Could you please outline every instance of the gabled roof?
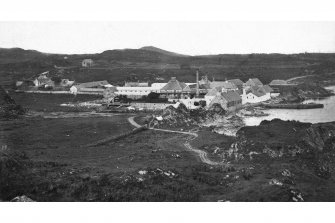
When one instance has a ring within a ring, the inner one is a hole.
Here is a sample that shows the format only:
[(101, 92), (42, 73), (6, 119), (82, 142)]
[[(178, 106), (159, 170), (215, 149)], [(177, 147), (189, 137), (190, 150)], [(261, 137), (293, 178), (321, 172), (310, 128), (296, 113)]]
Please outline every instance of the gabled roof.
[(210, 82), (210, 88), (221, 87), (225, 88), (226, 89), (237, 89), (236, 85), (234, 83), (226, 81), (214, 81)]
[(257, 78), (251, 78), (245, 83), (248, 85), (257, 85), (255, 86), (263, 85), (263, 83)]
[(108, 87), (104, 90), (107, 92), (116, 92), (117, 91), (117, 87), (113, 86), (112, 87)]
[(190, 91), (190, 87), (185, 84), (184, 82), (180, 82), (174, 77), (172, 77), (170, 81), (162, 88), (161, 87), (161, 91)]
[(166, 85), (168, 83), (152, 83), (151, 86), (152, 87), (160, 89)]
[(247, 95), (249, 93), (251, 93), (255, 95), (255, 96), (260, 97), (266, 95), (266, 91), (263, 86), (251, 86), (250, 88), (246, 90)]
[(270, 93), (274, 91), (273, 90), (269, 85), (264, 85), (263, 87), (266, 93)]
[(222, 97), (223, 97), (229, 102), (236, 101), (240, 101), (241, 99), (240, 95), (237, 92), (233, 91), (227, 91), (229, 92), (225, 92), (221, 93)]
[[(199, 89), (210, 89), (209, 85), (207, 84), (199, 84)], [(197, 85), (196, 84), (192, 84), (187, 86), (191, 87), (189, 88), (192, 89), (196, 89)]]
[(215, 87), (217, 88), (210, 89), (206, 95), (204, 96), (215, 96), (220, 92), (222, 91), (222, 87)]
[(288, 84), (286, 80), (272, 80), (269, 85), (287, 85)]
[(40, 76), (36, 78), (37, 80), (41, 82), (44, 81), (50, 81), (51, 79), (44, 75), (40, 75)]
[(244, 83), (242, 80), (238, 79), (232, 79), (227, 81), (230, 82), (236, 85), (236, 86), (241, 85), (245, 84)]
[(125, 85), (125, 87), (148, 87), (149, 85), (149, 83), (147, 82), (126, 82)]
[(86, 88), (101, 87), (106, 85), (110, 85), (109, 84), (106, 80), (102, 81), (98, 81), (92, 82), (82, 83), (75, 86), (78, 88)]

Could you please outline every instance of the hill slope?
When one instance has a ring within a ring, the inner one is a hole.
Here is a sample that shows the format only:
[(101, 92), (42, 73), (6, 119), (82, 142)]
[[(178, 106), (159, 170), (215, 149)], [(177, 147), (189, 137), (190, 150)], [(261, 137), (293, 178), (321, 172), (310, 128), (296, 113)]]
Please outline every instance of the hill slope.
[[(99, 80), (107, 80), (112, 83), (117, 84), (121, 84), (126, 80), (163, 81), (167, 81), (170, 77), (175, 76), (182, 81), (193, 82), (195, 79), (195, 69), (200, 68), (200, 75), (208, 75), (209, 79), (221, 80), (233, 78), (239, 78), (244, 81), (251, 77), (257, 77), (266, 84), (274, 79), (286, 79), (297, 76), (301, 76), (310, 74), (323, 75), (330, 74), (335, 72), (335, 54), (309, 54), (311, 53), (286, 55), (287, 54), (225, 54), (205, 56), (192, 56), (182, 55), (150, 46), (138, 49), (109, 50), (96, 54), (76, 54), (72, 55), (58, 54), (48, 54), (30, 50), (25, 50), (17, 48), (7, 49), (0, 48), (0, 80), (3, 85), (11, 85), (17, 80), (29, 77), (38, 73), (48, 70), (65, 78), (69, 78), (81, 82)], [(95, 66), (89, 69), (81, 67), (81, 61), (86, 58), (90, 58), (94, 60)]]
[(152, 46), (146, 46), (139, 49), (144, 50), (156, 52), (170, 56), (188, 56), (186, 55), (180, 54), (168, 51)]

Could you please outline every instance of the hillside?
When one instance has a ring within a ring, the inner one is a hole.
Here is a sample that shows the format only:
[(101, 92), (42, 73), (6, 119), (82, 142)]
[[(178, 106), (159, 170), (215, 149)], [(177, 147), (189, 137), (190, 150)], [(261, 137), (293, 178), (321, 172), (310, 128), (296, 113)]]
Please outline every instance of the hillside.
[(155, 52), (156, 52), (167, 55), (172, 56), (179, 56), (184, 57), (188, 55), (186, 55), (180, 54), (168, 51), (152, 46), (146, 46), (139, 49), (144, 50)]
[[(292, 77), (313, 74), (319, 76), (327, 76), (332, 77), (335, 70), (335, 54), (308, 53), (287, 55), (283, 54), (224, 54), (214, 55), (192, 56), (182, 55), (160, 49), (155, 47), (150, 46), (137, 49), (109, 50), (96, 54), (76, 54), (72, 55), (58, 54), (47, 54), (32, 50), (25, 50), (18, 48), (6, 49), (0, 48), (0, 81), (3, 85), (10, 86), (17, 80), (30, 77), (41, 72), (48, 70), (55, 74), (81, 82), (99, 80), (107, 80), (112, 83), (117, 84), (122, 84), (124, 80), (131, 80), (166, 81), (172, 76), (176, 76), (179, 80), (190, 82), (195, 80), (195, 69), (200, 68), (200, 75), (208, 75), (209, 79), (222, 80), (226, 78), (239, 78), (245, 81), (251, 77), (257, 77), (266, 84), (274, 79), (287, 79)], [(81, 61), (86, 58), (90, 58), (94, 60), (95, 64), (94, 68), (81, 68)]]

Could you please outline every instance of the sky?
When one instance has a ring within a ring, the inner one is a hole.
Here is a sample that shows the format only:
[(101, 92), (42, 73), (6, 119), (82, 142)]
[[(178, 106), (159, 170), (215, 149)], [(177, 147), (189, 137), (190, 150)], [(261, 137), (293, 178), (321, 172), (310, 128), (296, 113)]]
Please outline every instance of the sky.
[(0, 22), (0, 48), (7, 48), (17, 47), (36, 50), (48, 53), (64, 53), (68, 54), (97, 53), (112, 49), (139, 48), (145, 46), (153, 46), (170, 51), (190, 55), (196, 55), (233, 53), (290, 53), (313, 52), (335, 52), (335, 22), (228, 22), (197, 22), (193, 21), (187, 22), (146, 22), (142, 21), (112, 22), (82, 22), (26, 22)]

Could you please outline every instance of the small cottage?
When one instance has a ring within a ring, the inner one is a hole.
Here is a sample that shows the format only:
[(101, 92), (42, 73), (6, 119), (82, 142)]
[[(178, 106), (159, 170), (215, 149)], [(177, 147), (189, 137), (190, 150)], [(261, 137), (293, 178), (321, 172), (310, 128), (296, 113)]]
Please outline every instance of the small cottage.
[(84, 59), (82, 62), (82, 67), (86, 67), (86, 68), (94, 66), (94, 63), (92, 59)]
[(54, 87), (55, 84), (54, 81), (51, 80), (51, 78), (47, 77), (47, 74), (49, 74), (48, 70), (47, 72), (45, 72), (41, 73), (38, 77), (33, 80), (33, 82), (36, 88), (37, 87)]

